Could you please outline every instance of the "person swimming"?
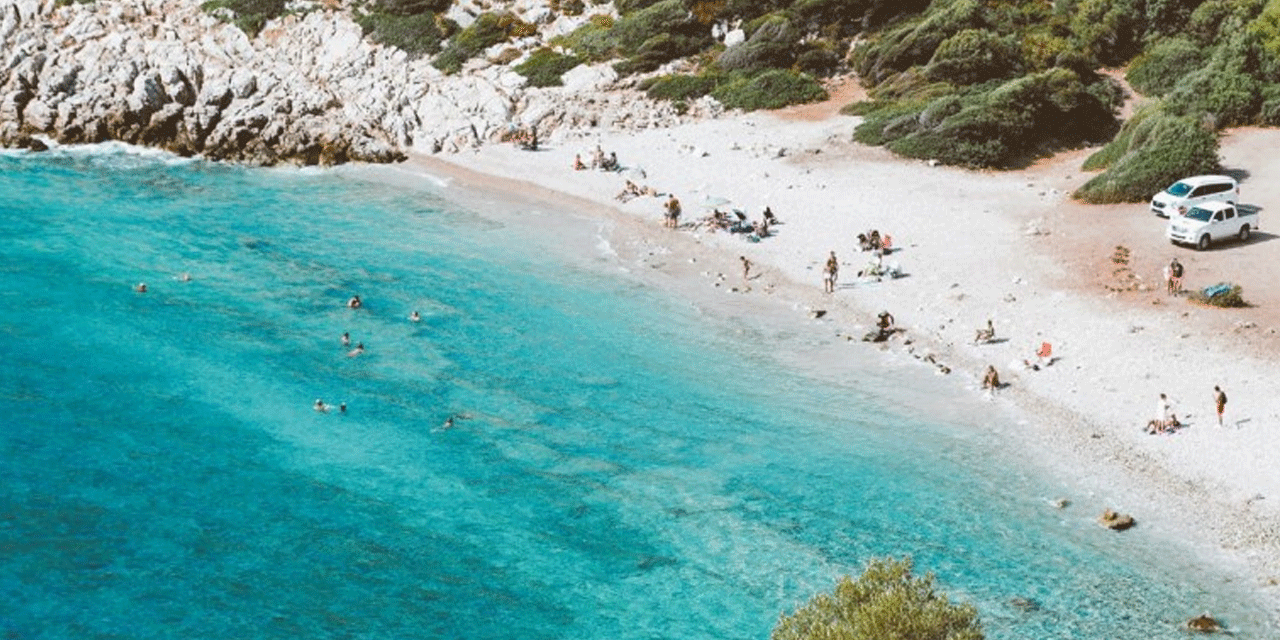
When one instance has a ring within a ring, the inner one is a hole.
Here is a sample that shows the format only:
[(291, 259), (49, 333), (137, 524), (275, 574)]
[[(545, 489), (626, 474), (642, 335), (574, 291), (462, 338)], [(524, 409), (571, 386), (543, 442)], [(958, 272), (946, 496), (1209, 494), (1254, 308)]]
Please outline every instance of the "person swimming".
[(358, 295), (355, 295), (348, 301), (347, 306), (350, 308), (354, 309), (362, 307), (362, 301)]
[(349, 347), (351, 343), (349, 335), (349, 332), (344, 332), (341, 337), (341, 342), (344, 347)]
[(134, 288), (135, 291), (139, 293), (147, 293), (147, 286), (145, 282), (139, 282)]
[(414, 310), (409, 317), (410, 321), (415, 322), (421, 322), (421, 317), (418, 311)]
[(354, 349), (348, 352), (347, 357), (355, 357), (361, 355), (366, 350), (362, 342), (359, 342)]
[(328, 413), (329, 407), (320, 399), (316, 399), (313, 407), (316, 412), (324, 413)]

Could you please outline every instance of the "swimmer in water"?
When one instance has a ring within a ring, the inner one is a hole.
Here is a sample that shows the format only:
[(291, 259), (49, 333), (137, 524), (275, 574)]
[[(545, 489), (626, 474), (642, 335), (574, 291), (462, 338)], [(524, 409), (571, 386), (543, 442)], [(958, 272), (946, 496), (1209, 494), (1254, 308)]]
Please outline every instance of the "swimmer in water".
[(348, 301), (347, 306), (352, 309), (361, 308), (362, 306), (362, 302), (359, 296), (355, 295)]
[(349, 332), (344, 332), (341, 338), (341, 342), (344, 347), (349, 347), (351, 343), (350, 341)]
[(339, 413), (344, 414), (346, 413), (346, 409), (347, 409), (345, 402), (343, 402), (339, 404)]
[(348, 357), (355, 357), (360, 355), (366, 350), (362, 342), (357, 343), (356, 347), (348, 353)]
[(140, 282), (135, 286), (134, 290), (139, 293), (147, 293), (147, 286), (145, 282)]
[(328, 406), (324, 404), (321, 399), (316, 399), (313, 407), (316, 412), (324, 413), (328, 413)]
[(189, 282), (193, 279), (189, 272), (185, 272), (181, 274), (179, 279), (183, 282)]
[(421, 322), (421, 317), (418, 311), (414, 310), (409, 317), (412, 322)]

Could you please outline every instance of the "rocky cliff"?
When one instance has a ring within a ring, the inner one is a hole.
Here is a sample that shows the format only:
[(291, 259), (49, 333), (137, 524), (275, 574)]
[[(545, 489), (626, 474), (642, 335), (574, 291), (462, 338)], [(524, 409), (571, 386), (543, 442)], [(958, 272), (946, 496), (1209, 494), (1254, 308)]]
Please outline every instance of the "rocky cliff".
[[(390, 162), (403, 158), (406, 152), (449, 152), (497, 140), (514, 127), (537, 125), (544, 139), (589, 131), (592, 127), (633, 128), (668, 125), (681, 119), (669, 106), (648, 102), (641, 93), (619, 86), (617, 75), (607, 66), (581, 66), (565, 74), (563, 88), (525, 88), (525, 79), (506, 65), (493, 62), (497, 50), (472, 61), (457, 75), (444, 75), (424, 58), (412, 59), (400, 50), (367, 42), (346, 9), (314, 7), (271, 22), (254, 38), (202, 11), (195, 0), (100, 0), (87, 4), (60, 4), (52, 0), (0, 0), (0, 145), (21, 147), (40, 146), (42, 138), (64, 143), (90, 143), (113, 140), (167, 149), (179, 154), (256, 164), (332, 164), (350, 161)], [(502, 46), (526, 54), (566, 25), (541, 2), (524, 0), (504, 3), (541, 27), (539, 34)], [(464, 2), (453, 9), (465, 21), (468, 8)], [(715, 104), (702, 103), (694, 111), (715, 110)]]

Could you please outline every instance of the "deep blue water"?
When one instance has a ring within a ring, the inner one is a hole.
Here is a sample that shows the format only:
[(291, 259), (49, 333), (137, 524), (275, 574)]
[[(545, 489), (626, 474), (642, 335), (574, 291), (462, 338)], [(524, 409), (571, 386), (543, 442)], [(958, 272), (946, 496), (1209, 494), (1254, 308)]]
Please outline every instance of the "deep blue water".
[[(0, 410), (0, 631), (8, 638), (425, 638), (494, 639), (767, 638), (778, 616), (878, 555), (909, 555), (953, 597), (978, 605), (989, 638), (1183, 638), (1182, 620), (1206, 610), (1223, 616), (1249, 638), (1270, 634), (1241, 588), (1142, 529), (1120, 536), (1094, 526), (1089, 504), (1057, 511), (1044, 503), (1063, 488), (1022, 465), (989, 429), (896, 408), (890, 389), (924, 380), (818, 379), (782, 366), (725, 323), (623, 271), (599, 248), (599, 222), (504, 202), (487, 209), (424, 180), (417, 189), (370, 179), (371, 171), (249, 170), (104, 148), (0, 157)], [(344, 331), (368, 350), (352, 358), (338, 340)], [(348, 411), (314, 412), (316, 398)], [(1034, 599), (1037, 611), (1014, 607), (1014, 598)], [(357, 311), (343, 304), (353, 294), (366, 301)]]

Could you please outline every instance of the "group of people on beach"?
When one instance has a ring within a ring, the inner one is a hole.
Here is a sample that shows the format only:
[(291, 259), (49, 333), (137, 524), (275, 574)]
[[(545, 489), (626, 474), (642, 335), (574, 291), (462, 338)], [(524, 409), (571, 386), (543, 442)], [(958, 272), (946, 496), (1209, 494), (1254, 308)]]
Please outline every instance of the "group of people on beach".
[[(1147, 434), (1162, 434), (1171, 433), (1184, 426), (1172, 409), (1171, 403), (1166, 393), (1160, 393), (1157, 402), (1155, 417), (1147, 423), (1145, 430)], [(1227, 401), (1227, 396), (1220, 385), (1215, 385), (1213, 389), (1212, 398), (1219, 428), (1224, 426), (1224, 414)]]
[(575, 154), (573, 166), (573, 170), (584, 170), (589, 169), (614, 172), (622, 170), (616, 152), (610, 152), (606, 154), (601, 146), (597, 144), (592, 154), (590, 165), (583, 162), (580, 154)]

